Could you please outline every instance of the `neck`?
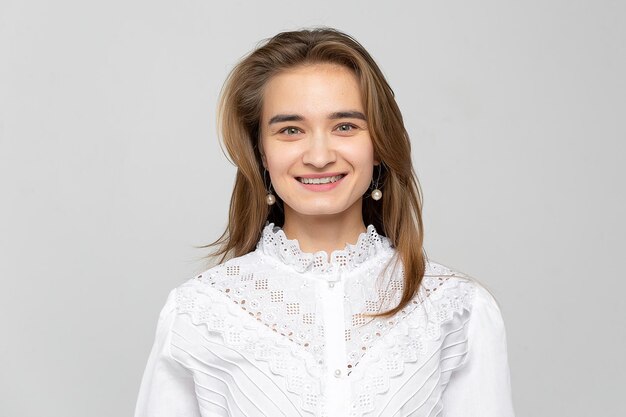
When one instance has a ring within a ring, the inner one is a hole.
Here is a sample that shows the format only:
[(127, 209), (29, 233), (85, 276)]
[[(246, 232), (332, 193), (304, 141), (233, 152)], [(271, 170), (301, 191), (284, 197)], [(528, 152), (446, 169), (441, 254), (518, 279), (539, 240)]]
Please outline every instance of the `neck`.
[(367, 230), (362, 217), (361, 204), (355, 204), (352, 208), (335, 215), (305, 215), (296, 212), (285, 206), (285, 221), (282, 228), (288, 239), (297, 239), (301, 250), (305, 252), (313, 253), (324, 250), (329, 256), (335, 250), (345, 248), (346, 243), (355, 244), (360, 234)]

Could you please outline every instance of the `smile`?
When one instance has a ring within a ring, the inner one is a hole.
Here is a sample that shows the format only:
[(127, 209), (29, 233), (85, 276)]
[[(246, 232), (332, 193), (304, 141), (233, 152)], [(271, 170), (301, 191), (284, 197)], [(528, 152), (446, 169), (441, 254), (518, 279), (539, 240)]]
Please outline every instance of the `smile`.
[(313, 178), (297, 178), (301, 183), (306, 184), (324, 184), (333, 183), (340, 180), (341, 179), (345, 176), (345, 174), (342, 174), (338, 175), (329, 177)]

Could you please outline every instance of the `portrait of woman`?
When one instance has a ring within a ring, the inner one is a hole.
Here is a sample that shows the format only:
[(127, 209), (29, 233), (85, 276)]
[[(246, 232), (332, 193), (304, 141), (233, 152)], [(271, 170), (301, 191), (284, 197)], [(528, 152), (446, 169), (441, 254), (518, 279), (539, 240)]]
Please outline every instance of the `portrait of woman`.
[(496, 299), (476, 279), (427, 258), (423, 243), (422, 196), (411, 158), (411, 143), (392, 90), (373, 58), (356, 39), (336, 29), (316, 28), (279, 33), (250, 52), (234, 67), (223, 88), (219, 106), (219, 127), (224, 148), (237, 169), (226, 230), (210, 247), (218, 260), (214, 266), (172, 290), (159, 317), (155, 339), (140, 386), (134, 417), (301, 416), (380, 416), (513, 417), (505, 327)]
[(626, 81), (626, 2), (542, 0), (534, 2), (226, 1), (165, 1), (129, 0), (100, 2), (0, 1), (0, 300), (1, 340), (0, 417), (556, 417), (621, 417), (626, 344), (623, 258), (626, 204)]

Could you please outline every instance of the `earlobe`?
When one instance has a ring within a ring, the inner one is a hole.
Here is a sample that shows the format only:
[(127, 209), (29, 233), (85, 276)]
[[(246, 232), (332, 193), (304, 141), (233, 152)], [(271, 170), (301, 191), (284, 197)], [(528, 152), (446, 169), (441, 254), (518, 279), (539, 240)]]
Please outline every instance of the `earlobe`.
[(374, 166), (377, 166), (381, 164), (381, 163), (380, 159), (378, 155), (377, 156), (375, 151), (373, 157), (373, 162)]

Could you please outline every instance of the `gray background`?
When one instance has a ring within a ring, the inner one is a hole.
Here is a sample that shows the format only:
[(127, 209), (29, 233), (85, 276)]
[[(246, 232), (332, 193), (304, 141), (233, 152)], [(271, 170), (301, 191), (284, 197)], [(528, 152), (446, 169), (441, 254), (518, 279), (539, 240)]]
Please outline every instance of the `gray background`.
[(625, 199), (624, 195), (626, 34), (623, 1), (572, 0), (375, 2), (201, 1), (0, 1), (0, 8), (0, 339), (0, 416), (131, 416), (140, 380), (152, 342), (158, 313), (169, 290), (207, 267), (202, 258), (206, 251), (193, 248), (216, 239), (224, 226), (235, 171), (222, 154), (216, 138), (215, 107), (219, 90), (231, 66), (260, 40), (280, 31), (321, 24), (336, 26), (359, 39), (380, 64), (395, 91), (413, 141), (413, 158), (425, 196), (426, 248), (430, 258), (472, 275), (488, 285), (500, 302), (507, 327), (515, 406), (518, 416), (619, 416), (623, 412), (625, 331), (624, 270)]

